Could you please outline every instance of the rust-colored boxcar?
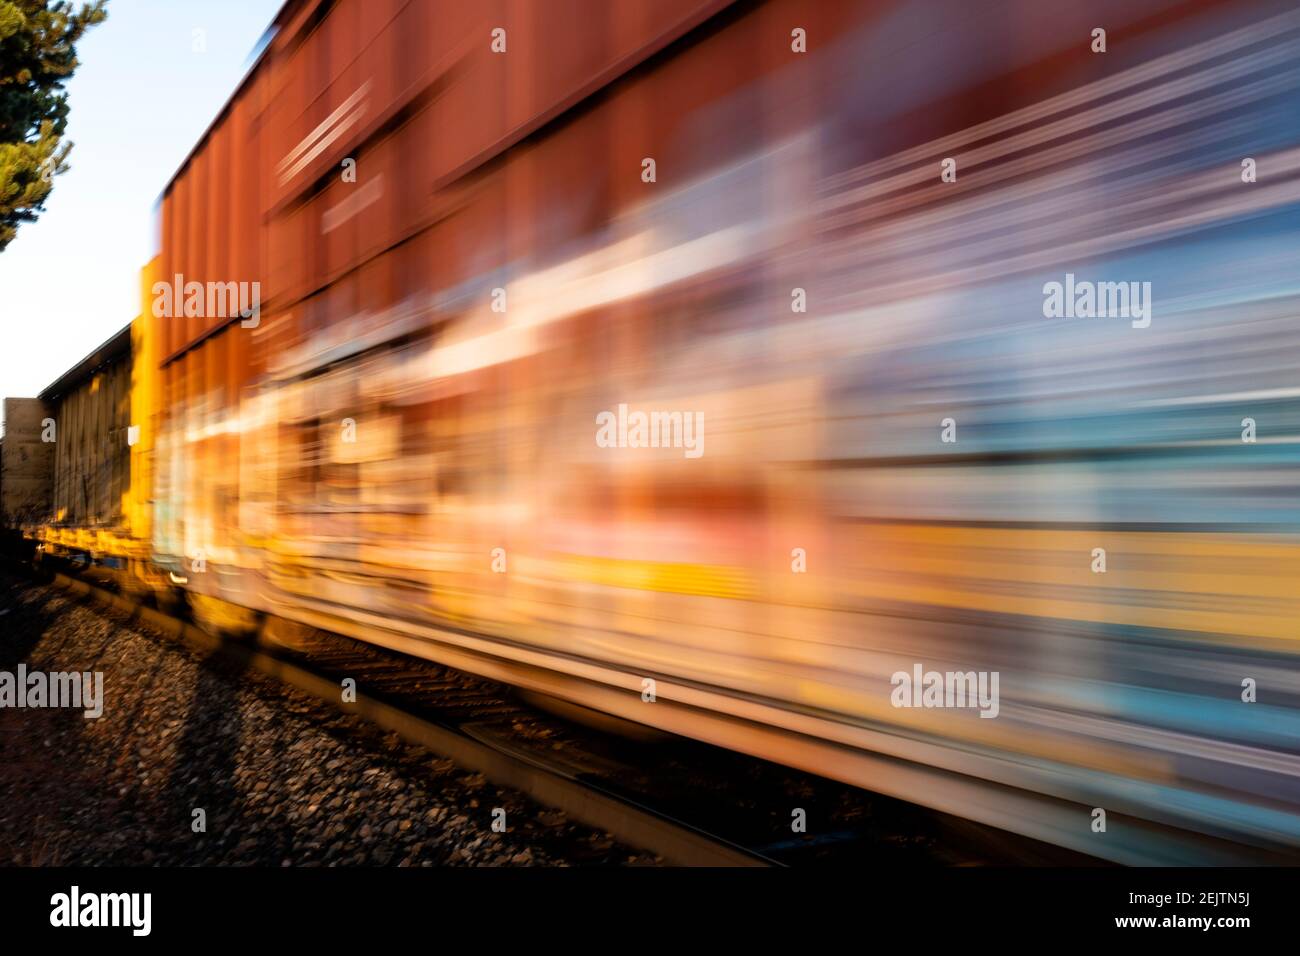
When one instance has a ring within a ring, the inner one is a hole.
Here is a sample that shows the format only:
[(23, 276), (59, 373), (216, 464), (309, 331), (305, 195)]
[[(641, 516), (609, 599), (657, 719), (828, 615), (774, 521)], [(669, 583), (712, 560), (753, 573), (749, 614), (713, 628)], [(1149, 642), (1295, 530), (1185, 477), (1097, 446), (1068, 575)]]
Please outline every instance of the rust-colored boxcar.
[[(1097, 853), (1079, 810), (1110, 800), (1138, 817), (1215, 833), (1300, 845), (1283, 765), (1252, 793), (1237, 773), (1233, 746), (1275, 746), (1238, 708), (1234, 744), (1194, 737), (1195, 757), (1158, 725), (1165, 658), (1143, 654), (1133, 635), (1158, 635), (1186, 658), (1187, 673), (1208, 673), (1243, 648), (1277, 650), (1293, 639), (1294, 499), (1267, 471), (1251, 475), (1214, 404), (1267, 394), (1291, 403), (1279, 361), (1256, 382), (1244, 357), (1292, 342), (1295, 275), (1284, 255), (1223, 245), (1223, 262), (1179, 242), (1217, 249), (1228, 226), (1259, 215), (1293, 241), (1295, 185), (1235, 179), (1239, 151), (1265, 152), (1259, 170), (1284, 168), (1294, 152), (1293, 77), (1274, 68), (1295, 59), (1300, 21), (1282, 2), (1099, 0), (1114, 44), (1095, 56), (1088, 47), (1094, 9), (1012, 0), (916, 4), (848, 0), (291, 0), (262, 55), (171, 181), (162, 198), (161, 247), (145, 278), (131, 416), (142, 440), (131, 452), (135, 527), (157, 580), (184, 587), (200, 621), (271, 618), (343, 633)], [(1115, 328), (1043, 322), (1042, 281), (1087, 266), (1161, 271), (1178, 323), (1120, 340)], [(892, 679), (925, 658), (980, 673), (1020, 668), (999, 719), (900, 706)], [(602, 439), (601, 419), (649, 413), (698, 430), (645, 444), (624, 426)], [(1225, 299), (1188, 284), (1196, 270), (1144, 252), (1154, 245), (1247, 279), (1225, 282)], [(1230, 308), (1243, 347), (1207, 354)], [(1085, 558), (1099, 537), (1122, 559), (1094, 577)], [(1199, 454), (1225, 484), (1187, 480), (1182, 455)], [(1241, 505), (1222, 491), (1258, 478), (1259, 505)], [(1241, 526), (1278, 536), (1263, 551), (1242, 544)], [(1109, 851), (1120, 861), (1168, 861), (1163, 851)], [(941, 442), (936, 425), (961, 419), (962, 444)], [(1227, 699), (1189, 693), (1179, 712)], [(1139, 454), (1132, 434), (1151, 436), (1159, 454)], [(1198, 593), (1207, 583), (1226, 589), (1212, 608)]]

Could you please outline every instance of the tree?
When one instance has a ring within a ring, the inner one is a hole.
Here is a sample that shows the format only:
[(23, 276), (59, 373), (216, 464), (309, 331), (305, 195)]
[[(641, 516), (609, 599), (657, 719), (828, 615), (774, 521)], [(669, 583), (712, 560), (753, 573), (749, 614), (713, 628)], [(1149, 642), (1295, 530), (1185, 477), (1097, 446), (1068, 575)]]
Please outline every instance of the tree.
[(64, 85), (78, 65), (75, 45), (89, 28), (106, 19), (105, 0), (83, 3), (78, 11), (71, 0), (0, 0), (0, 252), (12, 241), (20, 223), (34, 221), (50, 193), (54, 176), (67, 170), (66, 160), (73, 143), (62, 141), (69, 109)]

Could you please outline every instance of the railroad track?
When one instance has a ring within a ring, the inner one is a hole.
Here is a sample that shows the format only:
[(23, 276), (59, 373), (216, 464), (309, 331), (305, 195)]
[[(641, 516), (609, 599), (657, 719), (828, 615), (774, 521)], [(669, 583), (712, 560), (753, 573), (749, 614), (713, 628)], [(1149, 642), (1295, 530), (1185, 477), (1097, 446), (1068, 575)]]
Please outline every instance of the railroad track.
[[(671, 864), (694, 866), (765, 866), (775, 861), (619, 795), (604, 791), (597, 783), (581, 779), (562, 761), (511, 747), (495, 731), (500, 723), (523, 709), (487, 686), (469, 689), (464, 682), (431, 676), (418, 661), (389, 658), (347, 638), (319, 634), (294, 653), (214, 635), (126, 596), (58, 572), (50, 581), (54, 586), (112, 609), (205, 656), (209, 661), (222, 661), (267, 675), (480, 774), (497, 785), (512, 788), (589, 826), (605, 831), (628, 845), (655, 853)], [(355, 699), (343, 700), (340, 674), (356, 680)], [(427, 702), (438, 699), (436, 709)]]
[[(664, 735), (638, 741), (537, 710), (535, 697), (522, 697), (511, 688), (431, 662), (322, 631), (305, 631), (289, 645), (213, 635), (185, 620), (78, 577), (55, 572), (49, 583), (109, 609), (215, 661), (267, 675), (516, 791), (671, 864), (694, 866), (774, 866), (887, 860), (907, 865), (964, 865), (1091, 862), (1087, 857), (1009, 833), (713, 746)], [(355, 700), (343, 701), (342, 679), (355, 680)], [(806, 830), (791, 826), (795, 810), (806, 816)]]
[[(1077, 805), (916, 764), (903, 764), (882, 754), (857, 755), (880, 770), (898, 792), (881, 794), (712, 744), (660, 734), (657, 742), (644, 744), (537, 711), (537, 695), (393, 649), (318, 630), (303, 632), (291, 646), (216, 636), (191, 623), (77, 577), (55, 573), (53, 584), (113, 609), (207, 656), (266, 674), (507, 787), (675, 865), (722, 866), (887, 863), (903, 865), (1093, 865), (1111, 862), (1153, 864), (1185, 862), (1190, 857), (1236, 865), (1279, 862), (1266, 852), (1144, 822), (1111, 819), (1126, 829), (1119, 853), (1086, 854), (1064, 829), (1080, 814)], [(999, 807), (1016, 806), (1021, 817), (1009, 821), (969, 819), (946, 808), (978, 805), (996, 787)], [(356, 682), (356, 701), (343, 702), (340, 683), (348, 676)], [(806, 830), (794, 830), (790, 816), (798, 810), (807, 820)]]

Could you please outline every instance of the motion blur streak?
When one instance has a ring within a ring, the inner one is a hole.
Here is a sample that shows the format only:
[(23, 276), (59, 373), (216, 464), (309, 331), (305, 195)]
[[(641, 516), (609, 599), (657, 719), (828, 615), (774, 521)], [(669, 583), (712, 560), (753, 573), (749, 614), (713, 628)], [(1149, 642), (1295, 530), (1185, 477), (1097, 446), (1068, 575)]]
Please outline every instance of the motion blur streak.
[[(1300, 854), (1300, 497), (1297, 493), (1300, 333), (1300, 13), (1290, 3), (1189, 0), (850, 2), (294, 2), (279, 14), (275, 40), (163, 195), (161, 252), (144, 276), (259, 281), (267, 292), (258, 329), (188, 317), (136, 320), (134, 396), (150, 408), (134, 447), (124, 536), (143, 573), (184, 572), (196, 612), (230, 621), (252, 609), (354, 635), (1124, 862), (1266, 861)], [(674, 448), (600, 447), (595, 416), (620, 407), (701, 414), (708, 439), (698, 460)], [(894, 706), (892, 676), (924, 671), (1000, 674), (996, 720), (961, 707)], [(1149, 285), (1149, 327), (1117, 315), (1045, 318), (1045, 285), (1070, 282)], [(509, 36), (505, 54), (489, 48), (495, 27)], [(1106, 53), (1089, 48), (1097, 26), (1107, 29)]]

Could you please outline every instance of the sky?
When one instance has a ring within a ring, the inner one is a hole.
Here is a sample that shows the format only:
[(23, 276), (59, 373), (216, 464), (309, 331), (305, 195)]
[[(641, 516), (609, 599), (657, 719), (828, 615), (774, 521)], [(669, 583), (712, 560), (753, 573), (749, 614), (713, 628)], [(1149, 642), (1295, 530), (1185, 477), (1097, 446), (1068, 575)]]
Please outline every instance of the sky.
[(253, 53), (283, 0), (108, 0), (109, 17), (78, 43), (80, 66), (68, 86), (70, 113), (66, 137), (74, 142), (68, 172), (58, 177), (39, 221), (20, 225), (16, 239), (0, 255), (0, 397), (34, 396), (131, 320), (139, 310), (139, 271), (157, 251), (157, 201), (165, 185), (251, 66)]

